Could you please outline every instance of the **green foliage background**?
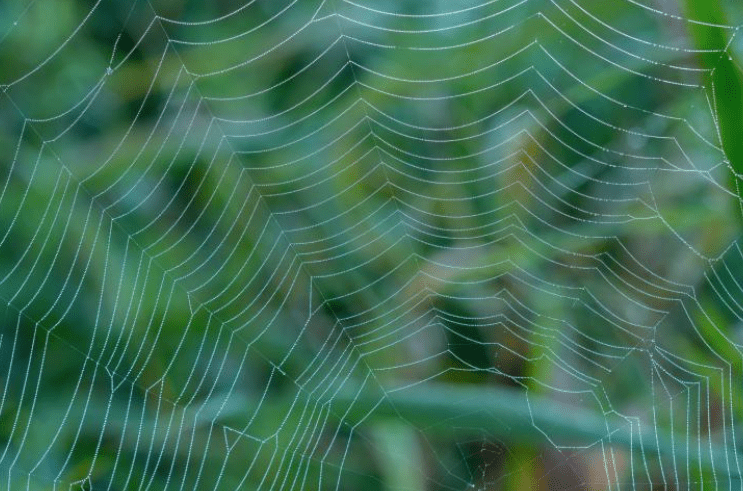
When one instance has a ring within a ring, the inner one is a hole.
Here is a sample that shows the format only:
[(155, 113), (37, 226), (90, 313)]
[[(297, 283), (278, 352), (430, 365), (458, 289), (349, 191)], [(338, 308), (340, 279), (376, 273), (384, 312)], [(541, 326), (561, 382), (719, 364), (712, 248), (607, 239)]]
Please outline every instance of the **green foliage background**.
[(220, 1), (6, 0), (0, 3), (0, 349), (0, 479), (11, 489), (576, 489), (738, 489), (743, 380), (739, 172), (743, 170), (741, 51), (738, 29), (743, 11), (737, 4), (707, 0), (661, 1), (499, 0), (495, 2), (288, 0)]

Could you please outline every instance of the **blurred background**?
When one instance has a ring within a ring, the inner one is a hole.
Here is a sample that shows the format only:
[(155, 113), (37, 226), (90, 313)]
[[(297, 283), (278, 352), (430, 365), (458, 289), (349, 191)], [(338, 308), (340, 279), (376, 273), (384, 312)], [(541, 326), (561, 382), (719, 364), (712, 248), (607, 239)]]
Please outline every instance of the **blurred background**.
[(543, 490), (741, 489), (743, 430), (743, 252), (740, 248), (743, 96), (741, 67), (743, 10), (737, 2), (717, 0), (218, 0), (1, 0), (0, 16), (0, 489)]

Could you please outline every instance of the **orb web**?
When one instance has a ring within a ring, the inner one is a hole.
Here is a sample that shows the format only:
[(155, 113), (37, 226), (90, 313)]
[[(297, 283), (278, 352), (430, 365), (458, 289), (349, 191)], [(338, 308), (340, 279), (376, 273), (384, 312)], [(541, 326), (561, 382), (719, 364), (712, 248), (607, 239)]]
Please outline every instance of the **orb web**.
[(4, 316), (0, 333), (0, 474), (8, 489), (739, 489), (743, 302), (737, 171), (725, 127), (730, 96), (715, 84), (716, 73), (739, 73), (739, 24), (702, 19), (670, 2), (555, 0), (404, 1), (298, 0), (232, 2), (66, 1), (6, 2), (0, 23), (2, 171), (0, 189), (0, 299)]

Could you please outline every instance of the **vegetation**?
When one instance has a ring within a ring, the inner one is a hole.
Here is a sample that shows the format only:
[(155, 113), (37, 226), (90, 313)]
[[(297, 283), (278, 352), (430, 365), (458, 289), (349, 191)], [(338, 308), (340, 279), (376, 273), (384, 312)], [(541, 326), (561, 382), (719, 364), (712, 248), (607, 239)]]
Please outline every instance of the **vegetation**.
[(721, 0), (549, 0), (441, 1), (283, 0), (221, 1), (8, 0), (0, 3), (0, 466), (0, 489), (341, 489), (345, 490), (556, 489), (741, 489), (743, 402), (743, 252), (740, 247), (743, 97), (741, 7)]

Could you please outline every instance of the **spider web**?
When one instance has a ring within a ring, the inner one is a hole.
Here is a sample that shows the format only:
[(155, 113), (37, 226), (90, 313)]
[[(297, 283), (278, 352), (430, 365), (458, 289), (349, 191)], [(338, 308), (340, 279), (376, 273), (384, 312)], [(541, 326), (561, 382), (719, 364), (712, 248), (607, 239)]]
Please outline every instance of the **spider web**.
[[(197, 3), (33, 0), (0, 4), (0, 149), (0, 302), (4, 311), (0, 339), (0, 479), (11, 489), (739, 489), (743, 303), (737, 176), (726, 156), (714, 72), (722, 62), (736, 65), (739, 26), (697, 20), (673, 2), (554, 0), (405, 1), (297, 0)], [(690, 34), (722, 42), (699, 49)]]

